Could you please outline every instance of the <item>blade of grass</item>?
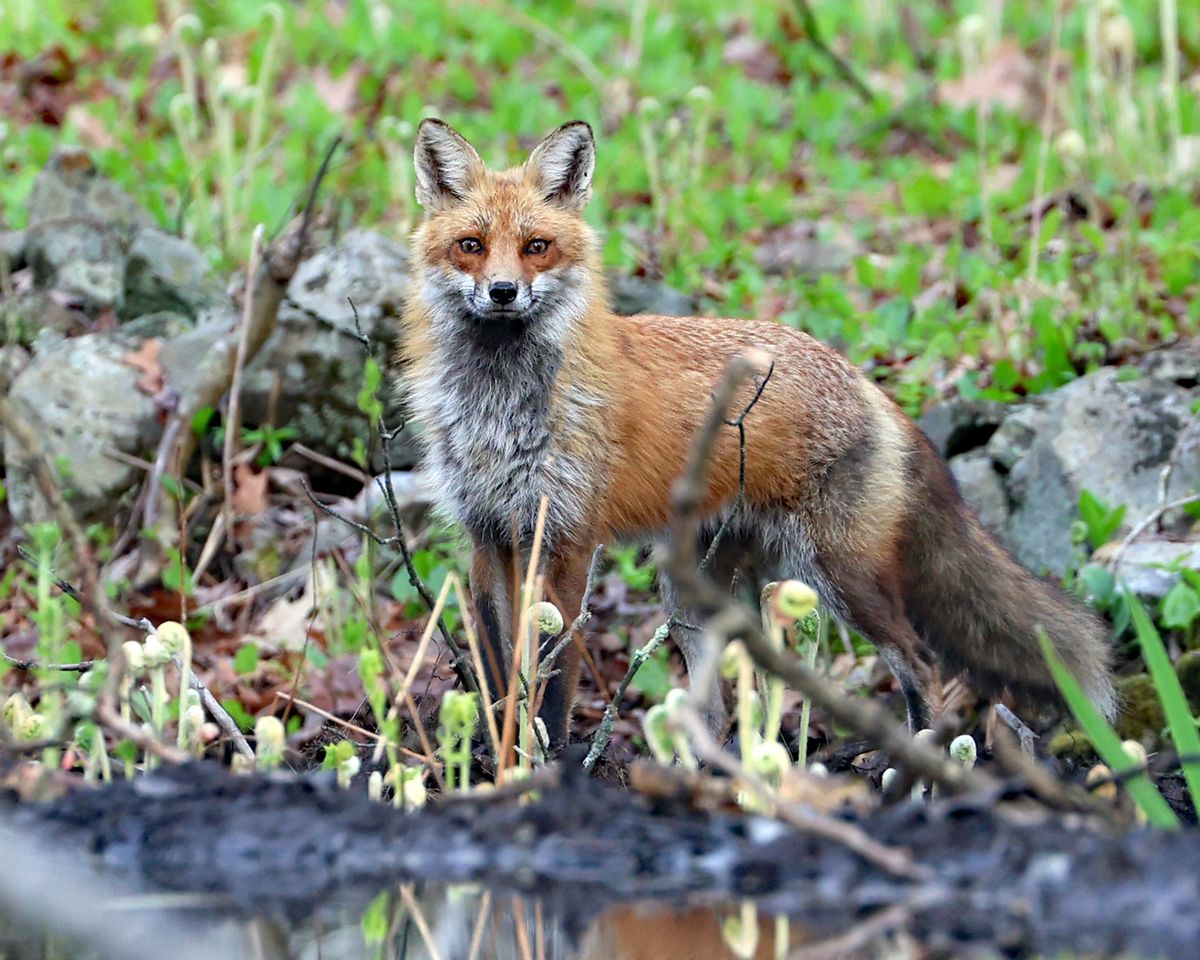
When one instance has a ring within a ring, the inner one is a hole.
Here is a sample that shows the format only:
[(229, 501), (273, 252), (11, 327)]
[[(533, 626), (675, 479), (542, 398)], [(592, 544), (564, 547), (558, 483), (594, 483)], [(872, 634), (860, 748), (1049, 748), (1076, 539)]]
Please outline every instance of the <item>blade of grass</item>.
[(1150, 779), (1143, 773), (1135, 773), (1141, 766), (1126, 753), (1117, 734), (1092, 703), (1070, 671), (1059, 657), (1046, 633), (1039, 629), (1038, 639), (1052, 675), (1070, 709), (1104, 761), (1116, 775), (1133, 774), (1123, 784), (1145, 814), (1150, 824), (1161, 829), (1178, 829), (1180, 825), (1176, 816)]
[[(1162, 705), (1176, 751), (1181, 758), (1200, 758), (1200, 736), (1184, 692), (1169, 656), (1158, 632), (1144, 608), (1132, 593), (1127, 590), (1127, 600), (1138, 640), (1155, 689)], [(1187, 759), (1182, 761), (1183, 772), (1195, 808), (1200, 812), (1200, 759)]]

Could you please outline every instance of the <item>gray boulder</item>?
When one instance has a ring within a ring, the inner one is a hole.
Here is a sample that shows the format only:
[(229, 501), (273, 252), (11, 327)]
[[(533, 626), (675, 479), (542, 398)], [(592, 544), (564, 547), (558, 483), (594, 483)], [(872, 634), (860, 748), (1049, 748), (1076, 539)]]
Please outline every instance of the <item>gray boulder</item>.
[(664, 316), (690, 316), (696, 313), (696, 303), (686, 295), (663, 283), (636, 276), (612, 274), (608, 277), (613, 311), (619, 314), (626, 315), (646, 314)]
[(918, 419), (918, 424), (942, 456), (948, 458), (967, 453), (985, 445), (1008, 414), (1012, 408), (1001, 403), (993, 401), (956, 398), (932, 408)]
[[(153, 400), (135, 387), (140, 373), (121, 359), (138, 344), (110, 334), (92, 334), (61, 341), (57, 346), (40, 350), (12, 381), (8, 399), (41, 439), (48, 461), (60, 471), (61, 486), (78, 516), (85, 521), (112, 516), (116, 499), (132, 487), (142, 471), (108, 454), (110, 450), (141, 456), (153, 448), (161, 431)], [(10, 512), (18, 525), (49, 518), (49, 513), (12, 442), (4, 442), (4, 460)]]
[(24, 259), (25, 243), (25, 231), (0, 230), (0, 259), (3, 259), (8, 270), (12, 271), (18, 268)]
[[(987, 446), (994, 460), (1010, 469), (1005, 485), (1012, 508), (1007, 536), (1018, 557), (1030, 567), (1061, 574), (1072, 560), (1071, 527), (1076, 517), (1080, 494), (1086, 489), (1108, 504), (1127, 507), (1126, 524), (1133, 525), (1159, 505), (1160, 477), (1190, 416), (1191, 391), (1167, 381), (1146, 377), (1124, 381), (1116, 368), (1103, 369), (1076, 380), (1055, 392), (1035, 399), (1005, 419)], [(1168, 495), (1198, 486), (1200, 473), (1176, 465)]]
[[(357, 404), (366, 356), (354, 330), (354, 308), (376, 359), (385, 367), (396, 342), (395, 317), (402, 303), (407, 283), (407, 249), (373, 231), (355, 230), (301, 264), (290, 284), (274, 330), (244, 373), (242, 383), (243, 418), (247, 426), (265, 422), (272, 413), (274, 425), (296, 429), (296, 440), (331, 456), (349, 458), (357, 440), (366, 442), (372, 429)], [(209, 313), (198, 326), (164, 342), (160, 358), (171, 386), (182, 394), (190, 385), (197, 357), (205, 354), (238, 323), (235, 312)], [(393, 446), (396, 467), (410, 464), (415, 457), (407, 442), (399, 440)], [(385, 384), (379, 392), (386, 402), (393, 394)], [(393, 402), (390, 419), (396, 423), (396, 406)]]
[(1006, 538), (1010, 517), (1008, 498), (1002, 479), (986, 450), (977, 449), (952, 458), (948, 461), (952, 473), (964, 498), (973, 506), (985, 528), (1002, 539)]
[(125, 250), (140, 230), (155, 226), (149, 216), (131, 197), (99, 173), (87, 152), (75, 147), (59, 147), (45, 168), (37, 176), (30, 196), (28, 220), (23, 251), (39, 288), (53, 288), (77, 299), (84, 307), (93, 312), (122, 305), (124, 282)]
[(1154, 599), (1162, 599), (1180, 578), (1171, 568), (1200, 569), (1200, 542), (1193, 540), (1180, 540), (1146, 536), (1130, 544), (1121, 556), (1115, 572), (1124, 583), (1139, 596)]
[(195, 321), (203, 310), (231, 307), (231, 302), (206, 258), (189, 242), (155, 228), (140, 230), (129, 247), (124, 267), (123, 282), (123, 301), (120, 312), (122, 318), (136, 318), (146, 314), (167, 311), (183, 314)]
[[(920, 422), (942, 454), (953, 454), (948, 461), (965, 499), (975, 507), (985, 524), (1031, 569), (1060, 576), (1077, 559), (1071, 536), (1082, 491), (1087, 490), (1112, 507), (1127, 507), (1119, 538), (1158, 508), (1164, 495), (1172, 500), (1200, 489), (1200, 422), (1190, 409), (1200, 390), (1200, 347), (1190, 344), (1149, 355), (1136, 370), (1103, 368), (1058, 389), (1014, 407), (957, 400), (930, 411)], [(1200, 563), (1200, 553), (1189, 540), (1190, 517), (1177, 510), (1127, 550), (1119, 571), (1144, 596), (1162, 596), (1176, 578), (1156, 565), (1182, 557), (1186, 564)], [(1161, 483), (1166, 464), (1172, 465), (1165, 492)], [(1100, 562), (1112, 551), (1099, 551), (1095, 559)]]

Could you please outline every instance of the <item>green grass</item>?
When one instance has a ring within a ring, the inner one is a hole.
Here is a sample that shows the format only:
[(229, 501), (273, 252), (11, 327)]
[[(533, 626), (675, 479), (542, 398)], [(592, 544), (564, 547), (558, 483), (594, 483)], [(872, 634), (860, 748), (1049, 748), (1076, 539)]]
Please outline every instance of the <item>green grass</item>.
[[(962, 18), (984, 11), (982, 3), (908, 5), (907, 22), (897, 6), (866, 0), (819, 5), (821, 28), (880, 95), (863, 104), (807, 39), (787, 0), (751, 5), (737, 15), (715, 0), (625, 6), (608, 2), (472, 3), (350, 1), (343, 7), (310, 1), (280, 6), (277, 28), (266, 4), (211, 1), (197, 6), (195, 22), (174, 27), (150, 0), (10, 2), (0, 12), (0, 34), (19, 59), (61, 49), (70, 65), (68, 81), (53, 91), (66, 116), (62, 128), (49, 127), (19, 103), (6, 104), (0, 206), (10, 226), (22, 225), (31, 181), (57, 142), (86, 142), (102, 165), (168, 226), (179, 225), (225, 267), (245, 258), (254, 223), (277, 229), (296, 208), (326, 146), (338, 132), (347, 138), (325, 193), (344, 221), (403, 233), (415, 217), (409, 169), (412, 128), (431, 112), (457, 124), (493, 164), (519, 160), (538, 136), (567, 119), (580, 116), (598, 127), (600, 155), (591, 220), (605, 231), (604, 260), (617, 269), (646, 271), (701, 297), (705, 313), (778, 317), (833, 343), (873, 370), (910, 412), (950, 389), (1006, 398), (1055, 386), (1107, 358), (1195, 327), (1200, 303), (1200, 216), (1189, 196), (1195, 172), (1170, 170), (1177, 140), (1163, 98), (1157, 4), (1127, 4), (1137, 60), (1130, 92), (1089, 65), (1086, 11), (1071, 8), (1062, 28), (1065, 82), (1057, 87), (1052, 138), (1069, 124), (1083, 135), (1084, 154), (1046, 150), (1043, 196), (1076, 186), (1096, 215), (1074, 223), (1052, 208), (1040, 223), (1036, 277), (1030, 278), (1028, 208), (1036, 193), (1043, 139), (1037, 104), (976, 114), (944, 105), (929, 89), (978, 70), (964, 48)], [(800, 219), (854, 239), (858, 252), (844, 268), (819, 278), (766, 275), (756, 256), (772, 229)], [(1044, 73), (1054, 5), (1024, 0), (1007, 3), (999, 39), (1022, 50), (1036, 76)], [(1179, 129), (1184, 137), (1200, 130), (1196, 93), (1178, 87)], [(1200, 30), (1200, 9), (1182, 4), (1180, 36), (1193, 45)], [(183, 62), (192, 63), (200, 94), (187, 94)], [(1129, 199), (1133, 180), (1152, 188), (1144, 204)], [(740, 63), (730, 36), (752, 51)], [(256, 97), (263, 107), (255, 144)]]
[(1063, 696), (1083, 731), (1087, 734), (1099, 755), (1116, 776), (1124, 778), (1124, 786), (1152, 825), (1161, 829), (1179, 829), (1179, 820), (1155, 785), (1144, 772), (1140, 772), (1140, 765), (1124, 748), (1118, 735), (1099, 712), (1055, 650), (1048, 636), (1043, 632), (1039, 632), (1039, 642), (1051, 672)]

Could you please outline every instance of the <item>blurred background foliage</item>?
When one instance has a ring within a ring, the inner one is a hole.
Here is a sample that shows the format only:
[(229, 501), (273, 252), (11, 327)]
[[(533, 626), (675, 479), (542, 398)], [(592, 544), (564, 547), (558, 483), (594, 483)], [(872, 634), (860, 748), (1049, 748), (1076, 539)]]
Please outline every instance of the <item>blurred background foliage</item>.
[(32, 180), (58, 142), (78, 142), (163, 222), (196, 242), (226, 268), (244, 258), (255, 223), (277, 231), (295, 211), (329, 141), (347, 138), (326, 191), (343, 224), (362, 223), (402, 236), (414, 222), (409, 153), (415, 123), (431, 113), (454, 123), (494, 165), (519, 161), (540, 135), (569, 118), (583, 118), (597, 127), (600, 159), (590, 220), (604, 231), (606, 264), (668, 283), (694, 297), (704, 313), (779, 318), (833, 343), (869, 369), (911, 412), (952, 391), (1009, 399), (1046, 388), (1194, 328), (1200, 304), (1192, 295), (1200, 272), (1200, 217), (1194, 201), (1200, 155), (1197, 120), (1200, 4), (968, 0), (722, 3), (715, 0), (562, 0), (255, 2), (4, 0), (0, 21), (6, 52), (0, 95), (0, 210), (8, 227), (20, 228)]

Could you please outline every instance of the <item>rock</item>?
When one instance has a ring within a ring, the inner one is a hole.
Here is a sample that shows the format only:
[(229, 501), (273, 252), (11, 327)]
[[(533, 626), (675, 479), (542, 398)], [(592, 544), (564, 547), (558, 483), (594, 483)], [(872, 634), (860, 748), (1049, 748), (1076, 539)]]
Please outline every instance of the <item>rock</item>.
[(1121, 580), (1138, 596), (1148, 600), (1158, 600), (1164, 597), (1179, 579), (1179, 575), (1171, 569), (1179, 566), (1200, 571), (1200, 542), (1154, 537), (1150, 539), (1148, 534), (1130, 544), (1123, 553), (1117, 571)]
[(1012, 408), (999, 402), (956, 398), (933, 408), (919, 418), (918, 424), (942, 456), (948, 458), (974, 450), (985, 445), (995, 432), (1006, 416), (1012, 412)]
[[(0, 396), (8, 396), (11, 384), (21, 372), (29, 363), (29, 354), (22, 346), (14, 344), (4, 346), (0, 346)], [(3, 430), (0, 428), (0, 477), (6, 476), (4, 457), (5, 440)]]
[(627, 315), (644, 314), (666, 316), (688, 316), (696, 314), (696, 305), (692, 299), (663, 283), (640, 277), (618, 274), (609, 274), (609, 284), (613, 310), (618, 314)]
[(123, 299), (120, 313), (123, 318), (135, 318), (146, 314), (165, 310), (183, 314), (195, 320), (198, 313), (206, 309), (231, 307), (232, 303), (205, 257), (187, 241), (157, 229), (145, 229), (138, 233), (129, 249), (125, 265)]
[(30, 230), (29, 257), (36, 283), (43, 289), (52, 288), (73, 296), (89, 311), (96, 312), (120, 305), (123, 290), (124, 258), (120, 242), (113, 232), (102, 226), (85, 222), (64, 222)]
[(120, 330), (125, 336), (136, 339), (156, 338), (165, 340), (182, 337), (194, 329), (193, 320), (183, 314), (166, 310), (144, 314), (122, 325)]
[(59, 146), (53, 153), (45, 169), (37, 175), (29, 198), (28, 211), (28, 229), (39, 228), (74, 220), (86, 220), (114, 231), (126, 244), (131, 243), (139, 230), (155, 226), (151, 217), (125, 191), (100, 174), (87, 152), (79, 147)]
[(948, 464), (964, 498), (976, 511), (985, 528), (1003, 540), (1006, 536), (1009, 519), (1009, 505), (1002, 478), (995, 469), (994, 463), (985, 450), (978, 449), (952, 458)]
[(1153, 379), (1167, 381), (1186, 388), (1191, 388), (1200, 385), (1200, 340), (1191, 340), (1149, 352), (1138, 361), (1137, 368), (1142, 374)]
[[(1159, 501), (1159, 477), (1191, 416), (1192, 391), (1168, 381), (1147, 377), (1123, 381), (1115, 368), (1106, 368), (1087, 375), (1050, 394), (1037, 397), (1007, 417), (987, 444), (988, 454), (1003, 468), (1007, 468), (1006, 493), (1012, 510), (1006, 539), (1020, 560), (1035, 571), (1045, 569), (1060, 576), (1072, 560), (1071, 525), (1077, 517), (1080, 493), (1086, 489), (1111, 506), (1127, 506), (1126, 527), (1132, 526), (1156, 507)], [(1200, 486), (1200, 457), (1189, 457), (1187, 466), (1177, 462), (1172, 481), (1172, 492)]]
[[(141, 471), (106, 454), (107, 448), (142, 456), (156, 443), (161, 429), (153, 400), (134, 387), (140, 373), (121, 359), (137, 344), (109, 334), (91, 334), (63, 341), (58, 347), (39, 351), (12, 383), (8, 398), (41, 439), (49, 462), (66, 471), (60, 481), (72, 507), (83, 522), (112, 515), (116, 500), (142, 476)], [(48, 511), (12, 443), (6, 443), (4, 451), (10, 511), (18, 525), (49, 518)]]
[(382, 318), (400, 314), (408, 282), (408, 252), (405, 246), (370, 230), (356, 229), (350, 231), (334, 246), (321, 250), (300, 265), (288, 287), (287, 304), (338, 330), (350, 333), (354, 331), (353, 310), (348, 301), (353, 300), (363, 332), (368, 336), (382, 335), (394, 340), (393, 331), (378, 329)]
[(124, 284), (124, 250), (140, 230), (154, 226), (149, 216), (128, 194), (100, 175), (86, 152), (76, 147), (59, 147), (36, 179), (30, 196), (24, 255), (34, 271), (35, 283), (44, 288), (52, 287), (78, 299), (91, 312), (121, 305)]
[[(349, 458), (357, 440), (366, 443), (372, 431), (356, 400), (362, 387), (365, 356), (361, 343), (355, 338), (353, 313), (347, 298), (353, 298), (363, 332), (371, 341), (375, 358), (386, 368), (396, 337), (394, 318), (402, 303), (407, 281), (407, 250), (402, 246), (372, 231), (354, 230), (337, 244), (316, 254), (301, 265), (290, 284), (274, 330), (242, 376), (243, 417), (247, 426), (265, 422), (272, 411), (275, 425), (297, 429), (297, 440), (330, 456)], [(164, 342), (160, 358), (170, 384), (181, 393), (187, 390), (194, 373), (196, 357), (204, 355), (239, 322), (233, 310), (208, 314), (196, 328)], [(394, 467), (410, 466), (416, 457), (406, 437), (393, 442)], [(389, 421), (396, 423), (399, 401), (385, 383), (378, 392), (388, 406)]]
[(10, 316), (14, 324), (18, 342), (28, 345), (37, 340), (39, 335), (50, 332), (65, 336), (81, 333), (87, 329), (90, 320), (85, 312), (69, 305), (70, 299), (57, 292), (36, 288), (29, 288), (17, 293), (8, 307)]
[(827, 221), (797, 220), (780, 227), (767, 230), (759, 241), (755, 254), (756, 263), (767, 274), (798, 274), (810, 277), (816, 277), (826, 273), (839, 273), (849, 267), (861, 251), (861, 246), (848, 229), (836, 226)]
[(9, 272), (13, 272), (20, 268), (24, 260), (25, 242), (25, 231), (0, 230), (0, 257), (4, 260)]
[(0, 393), (6, 394), (8, 387), (29, 362), (29, 353), (19, 345), (14, 344), (6, 346), (0, 346)]

